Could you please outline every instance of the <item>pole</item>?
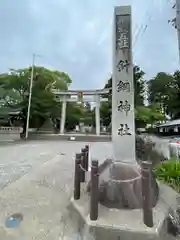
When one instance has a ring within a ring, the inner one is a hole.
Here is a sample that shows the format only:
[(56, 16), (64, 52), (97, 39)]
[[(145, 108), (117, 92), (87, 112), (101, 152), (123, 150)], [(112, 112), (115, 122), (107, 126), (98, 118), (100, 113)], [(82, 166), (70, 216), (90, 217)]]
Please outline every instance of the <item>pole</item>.
[(142, 196), (143, 220), (145, 225), (149, 227), (153, 227), (153, 221), (152, 198), (152, 188), (151, 183), (152, 175), (151, 170), (152, 172), (152, 163), (150, 162), (142, 162), (141, 165), (142, 183)]
[(86, 171), (90, 170), (89, 169), (89, 145), (85, 145), (85, 151), (86, 149), (85, 158), (86, 156), (85, 164), (86, 162), (85, 167)]
[(80, 171), (81, 158), (82, 154), (81, 153), (77, 153), (76, 155), (75, 162), (75, 167), (74, 182), (74, 199), (76, 200), (80, 199), (80, 195), (81, 187), (80, 182), (81, 184), (81, 169)]
[(83, 169), (82, 168), (81, 175), (81, 181), (82, 183), (85, 182), (85, 177), (86, 163), (86, 149), (82, 148), (84, 149), (81, 149), (82, 156), (81, 159), (81, 165)]
[(96, 127), (96, 135), (99, 136), (100, 134), (100, 96), (98, 95), (94, 96), (96, 97), (95, 102), (96, 100), (95, 113)]
[(96, 221), (98, 218), (98, 209), (99, 195), (98, 188), (99, 182), (99, 178), (98, 174), (99, 170), (98, 161), (96, 160), (92, 160), (91, 173), (91, 187), (90, 208), (90, 220), (92, 221)]
[(33, 54), (32, 64), (31, 75), (30, 81), (29, 94), (28, 109), (27, 116), (26, 129), (26, 133), (25, 137), (27, 140), (28, 136), (29, 127), (30, 111), (31, 106), (32, 92), (33, 81), (34, 73), (34, 68), (35, 58), (35, 54)]
[(179, 62), (180, 60), (180, 0), (176, 0), (176, 24), (175, 24), (177, 28), (178, 42), (179, 57)]
[(60, 134), (64, 134), (64, 130), (66, 117), (66, 108), (67, 104), (66, 100), (66, 96), (64, 96), (63, 99), (62, 103), (61, 118), (60, 130)]

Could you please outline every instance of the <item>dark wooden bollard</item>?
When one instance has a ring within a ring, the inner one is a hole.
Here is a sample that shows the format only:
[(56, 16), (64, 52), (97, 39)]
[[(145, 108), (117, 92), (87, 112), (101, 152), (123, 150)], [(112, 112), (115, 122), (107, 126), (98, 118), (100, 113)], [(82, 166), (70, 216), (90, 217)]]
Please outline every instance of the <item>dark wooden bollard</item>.
[(86, 168), (85, 170), (86, 161), (85, 163), (86, 159), (85, 160), (86, 156), (86, 149), (81, 149), (82, 154), (81, 159), (81, 168), (82, 166), (81, 171), (81, 182), (85, 182), (85, 176)]
[(143, 220), (145, 225), (149, 227), (153, 227), (153, 221), (152, 198), (151, 180), (152, 178), (152, 163), (147, 161), (148, 162), (142, 162), (141, 166), (142, 182), (142, 192), (143, 216)]
[(88, 171), (89, 163), (89, 146), (87, 145), (85, 145), (86, 154), (85, 155), (85, 167), (86, 171)]
[(77, 153), (79, 154), (76, 154), (75, 164), (75, 168), (74, 183), (74, 198), (75, 200), (80, 199), (80, 189), (81, 173), (80, 165), (81, 163), (81, 158), (82, 154), (81, 153)]
[(91, 173), (91, 190), (90, 207), (90, 220), (95, 221), (98, 219), (98, 210), (99, 194), (98, 188), (99, 180), (98, 161), (96, 160), (92, 160)]

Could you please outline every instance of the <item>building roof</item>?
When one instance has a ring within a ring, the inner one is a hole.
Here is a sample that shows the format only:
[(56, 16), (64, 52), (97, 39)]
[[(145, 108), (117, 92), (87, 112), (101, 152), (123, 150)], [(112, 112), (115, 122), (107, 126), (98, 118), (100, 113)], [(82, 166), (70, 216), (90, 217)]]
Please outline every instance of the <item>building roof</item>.
[(169, 121), (165, 123), (158, 126), (156, 127), (164, 127), (173, 126), (180, 125), (180, 119), (176, 119), (176, 120)]

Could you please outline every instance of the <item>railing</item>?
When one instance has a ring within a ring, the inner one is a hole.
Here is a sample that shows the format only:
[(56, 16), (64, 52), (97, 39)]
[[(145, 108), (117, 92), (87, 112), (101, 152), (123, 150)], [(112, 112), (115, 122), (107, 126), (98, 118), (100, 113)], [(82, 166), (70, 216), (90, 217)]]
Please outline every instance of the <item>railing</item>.
[(19, 133), (20, 134), (21, 133), (23, 129), (20, 127), (0, 127), (0, 134), (8, 133), (7, 134), (9, 133), (10, 134), (18, 134)]
[[(143, 221), (145, 225), (149, 227), (153, 227), (153, 223), (152, 196), (152, 185), (151, 187), (152, 180), (151, 182), (152, 176), (152, 163), (147, 161), (141, 163), (141, 171), (142, 193), (142, 201), (143, 217)], [(85, 182), (85, 174), (88, 172), (89, 146), (86, 145), (81, 151), (81, 153), (76, 153), (75, 166), (74, 191), (74, 199), (76, 200), (80, 199), (81, 195), (81, 183)], [(99, 179), (100, 167), (97, 160), (92, 160), (91, 163), (91, 174), (90, 201), (90, 220), (95, 222), (98, 218), (98, 214), (99, 194)]]
[(74, 187), (74, 199), (80, 199), (80, 183), (85, 181), (85, 174), (88, 170), (89, 162), (88, 163), (89, 157), (89, 147), (87, 144), (84, 149), (81, 150), (81, 153), (77, 153), (76, 155), (75, 164), (75, 170)]

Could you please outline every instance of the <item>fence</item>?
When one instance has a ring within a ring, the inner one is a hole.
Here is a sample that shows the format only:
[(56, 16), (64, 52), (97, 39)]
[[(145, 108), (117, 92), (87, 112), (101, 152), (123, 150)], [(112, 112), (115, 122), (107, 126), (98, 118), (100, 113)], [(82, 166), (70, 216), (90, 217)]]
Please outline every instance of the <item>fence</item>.
[(180, 144), (178, 143), (170, 143), (169, 146), (170, 158), (173, 158), (180, 159)]
[(23, 130), (21, 127), (0, 127), (0, 141), (11, 141), (18, 140), (20, 139), (20, 135)]
[[(153, 227), (153, 219), (152, 202), (152, 198), (151, 194), (152, 194), (151, 188), (152, 180), (151, 182), (152, 176), (152, 163), (148, 162), (142, 162), (141, 165), (141, 171), (142, 193), (142, 198), (143, 218), (144, 224), (149, 227)], [(80, 199), (81, 195), (81, 183), (85, 182), (85, 176), (88, 172), (89, 146), (86, 145), (81, 151), (81, 153), (76, 153), (75, 166), (74, 189), (74, 199), (76, 200)], [(90, 194), (90, 221), (94, 221), (98, 220), (98, 216), (99, 194), (99, 177), (101, 165), (100, 167), (97, 160), (92, 160), (91, 163), (91, 176), (90, 183), (91, 181)]]
[(21, 133), (23, 129), (20, 127), (0, 127), (0, 134), (20, 134)]
[[(141, 135), (143, 136), (139, 136), (143, 141), (147, 143), (147, 142), (152, 141), (154, 144), (153, 152), (154, 151), (159, 155), (158, 158), (158, 159), (162, 159), (161, 155), (162, 156), (164, 157), (164, 160), (173, 158), (180, 159), (180, 146), (179, 139), (177, 138), (168, 139), (162, 138), (156, 137), (158, 136), (154, 136), (148, 135), (150, 136), (145, 136)], [(154, 155), (153, 158), (154, 160)]]

